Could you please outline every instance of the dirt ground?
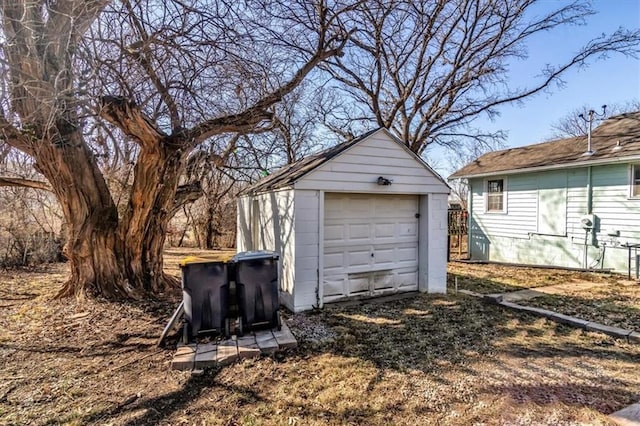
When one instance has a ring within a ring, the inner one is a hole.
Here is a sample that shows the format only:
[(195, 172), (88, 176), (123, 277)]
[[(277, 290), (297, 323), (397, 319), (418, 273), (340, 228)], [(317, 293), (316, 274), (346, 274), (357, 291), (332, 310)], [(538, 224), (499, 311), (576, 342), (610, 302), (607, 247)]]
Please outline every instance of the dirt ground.
[[(118, 304), (102, 301), (51, 300), (65, 278), (67, 266), (60, 264), (36, 271), (0, 271), (0, 424), (101, 424), (124, 425), (159, 424), (268, 425), (364, 424), (369, 425), (404, 424), (609, 424), (605, 415), (637, 401), (640, 390), (640, 377), (637, 373), (640, 347), (506, 310), (463, 295), (421, 296), (392, 302), (332, 307), (302, 315), (288, 315), (288, 323), (301, 342), (297, 349), (271, 357), (247, 360), (197, 376), (168, 369), (176, 339), (165, 349), (156, 349), (155, 342), (179, 298), (179, 292), (160, 302)], [(498, 285), (512, 285), (519, 272), (517, 268), (484, 271)], [(175, 261), (183, 253), (171, 253), (167, 267), (176, 272)], [(450, 274), (464, 278), (463, 271), (457, 269)], [(474, 265), (480, 275), (484, 265)]]

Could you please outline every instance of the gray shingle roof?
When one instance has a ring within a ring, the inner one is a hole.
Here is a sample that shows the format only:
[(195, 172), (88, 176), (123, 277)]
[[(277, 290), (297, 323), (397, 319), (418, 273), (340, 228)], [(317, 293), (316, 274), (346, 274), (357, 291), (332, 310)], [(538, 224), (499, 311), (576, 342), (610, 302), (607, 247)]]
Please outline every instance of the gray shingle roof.
[(238, 195), (254, 194), (287, 187), (291, 186), (296, 181), (306, 174), (310, 172), (359, 142), (381, 129), (382, 128), (378, 128), (353, 139), (324, 150), (282, 167), (273, 173), (240, 191)]
[[(587, 136), (573, 137), (521, 147), (487, 153), (452, 174), (449, 178), (460, 178), (496, 174), (503, 172), (513, 172), (522, 169), (543, 169), (566, 164), (567, 166), (585, 164), (594, 162), (599, 163), (615, 162), (630, 157), (640, 157), (640, 152), (640, 111), (610, 117), (592, 131), (592, 150), (596, 152), (590, 156), (583, 155), (587, 150)], [(620, 148), (614, 148), (619, 144)]]

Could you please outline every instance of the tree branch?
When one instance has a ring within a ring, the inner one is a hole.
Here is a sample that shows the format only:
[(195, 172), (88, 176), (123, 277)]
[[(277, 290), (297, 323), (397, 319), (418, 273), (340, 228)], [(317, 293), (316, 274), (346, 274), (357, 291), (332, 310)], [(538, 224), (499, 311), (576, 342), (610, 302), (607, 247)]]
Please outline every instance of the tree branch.
[(49, 191), (54, 192), (50, 185), (46, 182), (20, 178), (4, 177), (0, 177), (0, 187), (19, 187), (36, 189)]
[(122, 97), (104, 96), (102, 99), (99, 115), (106, 120), (119, 128), (126, 134), (131, 137), (142, 145), (153, 145), (159, 143), (168, 136), (157, 127), (140, 109), (134, 102), (129, 102)]
[(289, 81), (274, 91), (268, 94), (258, 101), (251, 107), (237, 114), (228, 115), (208, 120), (201, 123), (192, 128), (188, 133), (188, 138), (197, 143), (201, 142), (214, 135), (223, 133), (234, 132), (246, 132), (252, 130), (255, 126), (261, 122), (272, 118), (273, 113), (268, 111), (268, 108), (281, 101), (283, 97), (293, 91), (316, 66), (323, 61), (329, 58), (340, 54), (351, 33), (345, 35), (336, 48), (325, 50), (320, 46), (318, 51), (299, 69)]
[(15, 127), (4, 118), (4, 114), (0, 111), (0, 141), (3, 141), (10, 146), (19, 150), (29, 155), (33, 155), (33, 148), (29, 137)]
[(151, 82), (167, 107), (170, 118), (172, 130), (175, 131), (181, 127), (181, 123), (177, 105), (167, 86), (161, 80), (152, 62), (152, 55), (150, 51), (150, 38), (142, 23), (138, 18), (129, 0), (122, 2), (128, 11), (133, 25), (141, 39), (138, 45), (141, 46), (138, 50), (131, 48), (124, 48), (125, 52), (140, 64), (148, 75)]
[(175, 197), (175, 200), (169, 216), (173, 217), (177, 211), (187, 204), (192, 203), (196, 201), (205, 194), (204, 193), (201, 183), (198, 181), (187, 184), (178, 186)]

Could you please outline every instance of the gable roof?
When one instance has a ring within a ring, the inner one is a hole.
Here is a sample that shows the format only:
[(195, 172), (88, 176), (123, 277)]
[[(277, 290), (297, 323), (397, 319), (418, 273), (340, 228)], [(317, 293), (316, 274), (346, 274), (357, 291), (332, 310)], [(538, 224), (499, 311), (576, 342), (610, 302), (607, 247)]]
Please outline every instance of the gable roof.
[(409, 149), (386, 129), (381, 127), (368, 132), (358, 137), (304, 158), (288, 165), (282, 167), (273, 173), (240, 191), (238, 195), (243, 195), (260, 193), (283, 188), (290, 187), (298, 180), (319, 167), (377, 132), (382, 131), (394, 142), (401, 146), (426, 168), (436, 176), (444, 185), (448, 186), (445, 180), (419, 157)]
[(492, 152), (483, 155), (452, 174), (449, 178), (461, 178), (476, 177), (523, 172), (534, 170), (541, 170), (565, 167), (572, 167), (640, 160), (640, 111), (610, 117), (592, 131), (592, 148), (593, 154), (589, 156), (583, 155), (587, 150), (587, 136), (573, 137), (521, 147)]

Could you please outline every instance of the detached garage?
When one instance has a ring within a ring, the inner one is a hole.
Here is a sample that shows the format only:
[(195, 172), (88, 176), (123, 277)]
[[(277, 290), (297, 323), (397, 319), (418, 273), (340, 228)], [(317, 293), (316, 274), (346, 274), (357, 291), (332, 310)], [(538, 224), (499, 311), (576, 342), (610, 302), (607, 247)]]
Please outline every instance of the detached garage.
[(284, 167), (242, 191), (238, 201), (238, 251), (273, 250), (280, 253), (281, 302), (295, 312), (321, 307), (326, 303), (354, 298), (367, 298), (399, 292), (416, 291), (437, 293), (446, 291), (447, 200), (449, 188), (440, 176), (385, 129), (379, 129)]

